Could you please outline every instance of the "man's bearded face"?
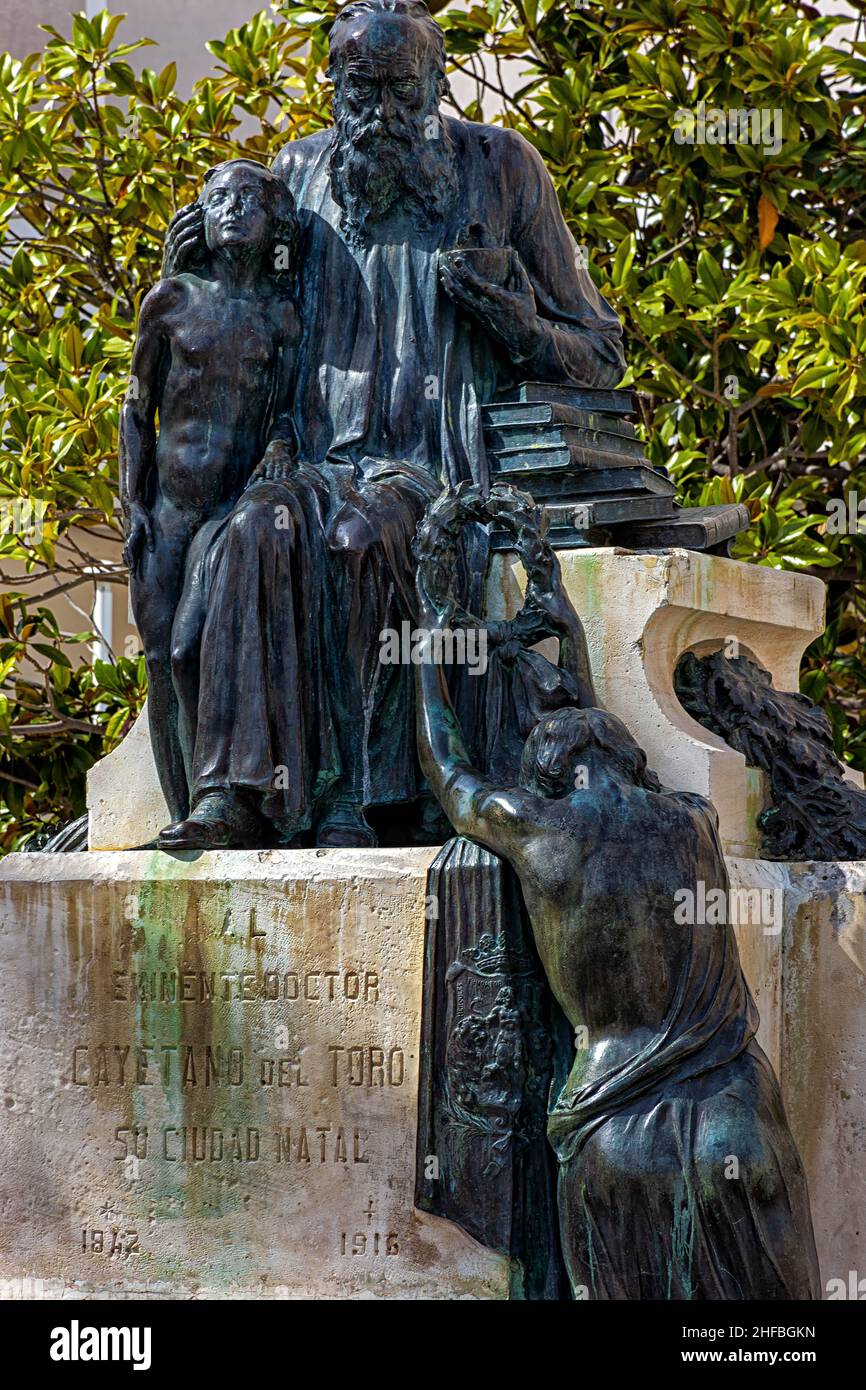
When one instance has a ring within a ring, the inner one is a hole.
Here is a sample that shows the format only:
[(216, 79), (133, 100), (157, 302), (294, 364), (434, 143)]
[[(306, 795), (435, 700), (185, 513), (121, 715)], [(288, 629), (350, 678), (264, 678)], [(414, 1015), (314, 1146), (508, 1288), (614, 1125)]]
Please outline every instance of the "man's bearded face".
[(331, 70), (335, 85), (334, 107), (335, 127), (330, 160), (332, 191), (343, 212), (343, 226), (349, 240), (363, 244), (365, 227), (393, 210), (405, 209), (416, 224), (429, 225), (438, 220), (453, 195), (457, 183), (450, 143), (438, 114), (441, 81), (429, 41), (410, 24), (392, 19), (388, 24), (369, 22), (334, 54)]

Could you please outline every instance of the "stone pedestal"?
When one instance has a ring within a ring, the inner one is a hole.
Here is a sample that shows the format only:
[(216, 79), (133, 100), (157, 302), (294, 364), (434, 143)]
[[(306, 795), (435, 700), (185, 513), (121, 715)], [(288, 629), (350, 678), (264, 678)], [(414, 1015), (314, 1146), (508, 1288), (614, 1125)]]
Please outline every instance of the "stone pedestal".
[(426, 869), (435, 851), (311, 851), (211, 854), (185, 860), (147, 853), (12, 855), (0, 867), (0, 1026), (4, 1119), (0, 1134), (0, 1276), (6, 1287), (47, 1297), (507, 1297), (510, 1263), (479, 1245), (454, 1225), (413, 1210)]
[[(4, 1106), (0, 1140), (0, 1286), (20, 1297), (317, 1297), (508, 1298), (509, 1261), (483, 1248), (455, 1226), (413, 1208), (426, 874), (434, 850), (223, 852), (183, 858), (143, 853), (9, 856), (0, 867), (0, 1087)], [(729, 860), (742, 962), (762, 1016), (760, 1039), (780, 1078), (788, 1116), (806, 1168), (825, 1293), (866, 1265), (866, 1180), (861, 1159), (866, 1103), (866, 864), (781, 865), (744, 858)]]
[[(585, 628), (599, 704), (621, 718), (648, 756), (649, 765), (667, 787), (697, 792), (713, 801), (719, 814), (721, 837), (726, 853), (756, 857), (761, 853), (756, 816), (768, 803), (763, 773), (747, 767), (743, 756), (690, 717), (676, 697), (673, 681), (676, 664), (686, 651), (705, 653), (724, 647), (730, 655), (752, 656), (769, 669), (778, 688), (797, 691), (802, 652), (824, 629), (825, 588), (821, 580), (686, 550), (639, 553), (608, 548), (557, 552), (566, 587)], [(511, 556), (499, 558), (492, 579), (501, 615), (511, 615), (519, 602), (519, 573)]]
[[(729, 861), (732, 888), (751, 894), (751, 911), (744, 912), (736, 929), (744, 971), (762, 1014), (759, 1037), (780, 1079), (786, 1111), (806, 1170), (825, 1296), (848, 1297), (850, 1271), (866, 1271), (866, 1167), (863, 1156), (866, 1131), (866, 862), (787, 864), (742, 859)], [(760, 908), (755, 892), (763, 894)]]

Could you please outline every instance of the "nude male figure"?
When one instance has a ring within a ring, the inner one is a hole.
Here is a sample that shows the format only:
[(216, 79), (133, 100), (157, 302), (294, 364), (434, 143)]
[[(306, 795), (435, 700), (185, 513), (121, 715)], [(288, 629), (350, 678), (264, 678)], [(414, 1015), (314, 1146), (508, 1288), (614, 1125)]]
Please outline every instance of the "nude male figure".
[(232, 160), (211, 170), (201, 191), (195, 267), (159, 281), (143, 300), (132, 364), (132, 387), (120, 415), (121, 495), (127, 529), (125, 557), (130, 569), (132, 606), (146, 655), (150, 730), (155, 759), (172, 822), (182, 821), (189, 811), (188, 766), (178, 728), (178, 704), (171, 671), (172, 629), (181, 596), (190, 544), (204, 524), (228, 515), (259, 464), (262, 478), (281, 477), (293, 464), (293, 433), (286, 417), (274, 411), (274, 402), (286, 402), (292, 348), (299, 331), (298, 315), (275, 267), (275, 250), (288, 257), (296, 238), (291, 198), (282, 181), (250, 160)]

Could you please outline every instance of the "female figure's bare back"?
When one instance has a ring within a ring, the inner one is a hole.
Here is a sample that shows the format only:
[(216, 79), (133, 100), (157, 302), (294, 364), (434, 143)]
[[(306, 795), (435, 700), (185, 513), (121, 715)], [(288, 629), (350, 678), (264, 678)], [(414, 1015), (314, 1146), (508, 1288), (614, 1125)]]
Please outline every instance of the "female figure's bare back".
[(509, 856), (518, 873), (539, 953), (551, 988), (573, 1028), (585, 1030), (587, 1045), (580, 1056), (584, 1082), (638, 1051), (664, 1024), (691, 949), (690, 928), (674, 921), (675, 893), (699, 876), (710, 890), (728, 883), (710, 807), (695, 797), (658, 792), (623, 783), (600, 767), (593, 767), (588, 786), (556, 802), (536, 798), (534, 825)]

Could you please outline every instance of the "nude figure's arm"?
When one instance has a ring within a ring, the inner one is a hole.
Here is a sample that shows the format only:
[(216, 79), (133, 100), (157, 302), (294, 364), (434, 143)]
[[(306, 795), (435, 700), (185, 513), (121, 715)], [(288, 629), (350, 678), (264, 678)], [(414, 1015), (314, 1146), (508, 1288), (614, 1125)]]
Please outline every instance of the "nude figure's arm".
[[(498, 788), (473, 767), (449, 695), (443, 666), (423, 662), (416, 667), (416, 685), (418, 705), (417, 732), (419, 759), (423, 772), (447, 816), (457, 832), (478, 841), (518, 866), (526, 843), (541, 822), (540, 810), (544, 803), (529, 794)], [(437, 614), (422, 602), (421, 621), (430, 631), (442, 625)]]
[(291, 344), (283, 342), (279, 349), (279, 356), (276, 374), (276, 406), (269, 435), (268, 443), (280, 442), (296, 452), (296, 433), (291, 412), (291, 391), (293, 372), (293, 354)]
[(147, 295), (141, 305), (138, 330), (132, 360), (130, 387), (121, 409), (119, 439), (120, 499), (125, 518), (127, 541), (123, 557), (132, 571), (140, 564), (143, 547), (153, 550), (153, 529), (149, 505), (156, 450), (156, 419), (166, 341), (164, 318), (166, 311), (177, 303), (181, 291), (176, 281), (160, 281)]

